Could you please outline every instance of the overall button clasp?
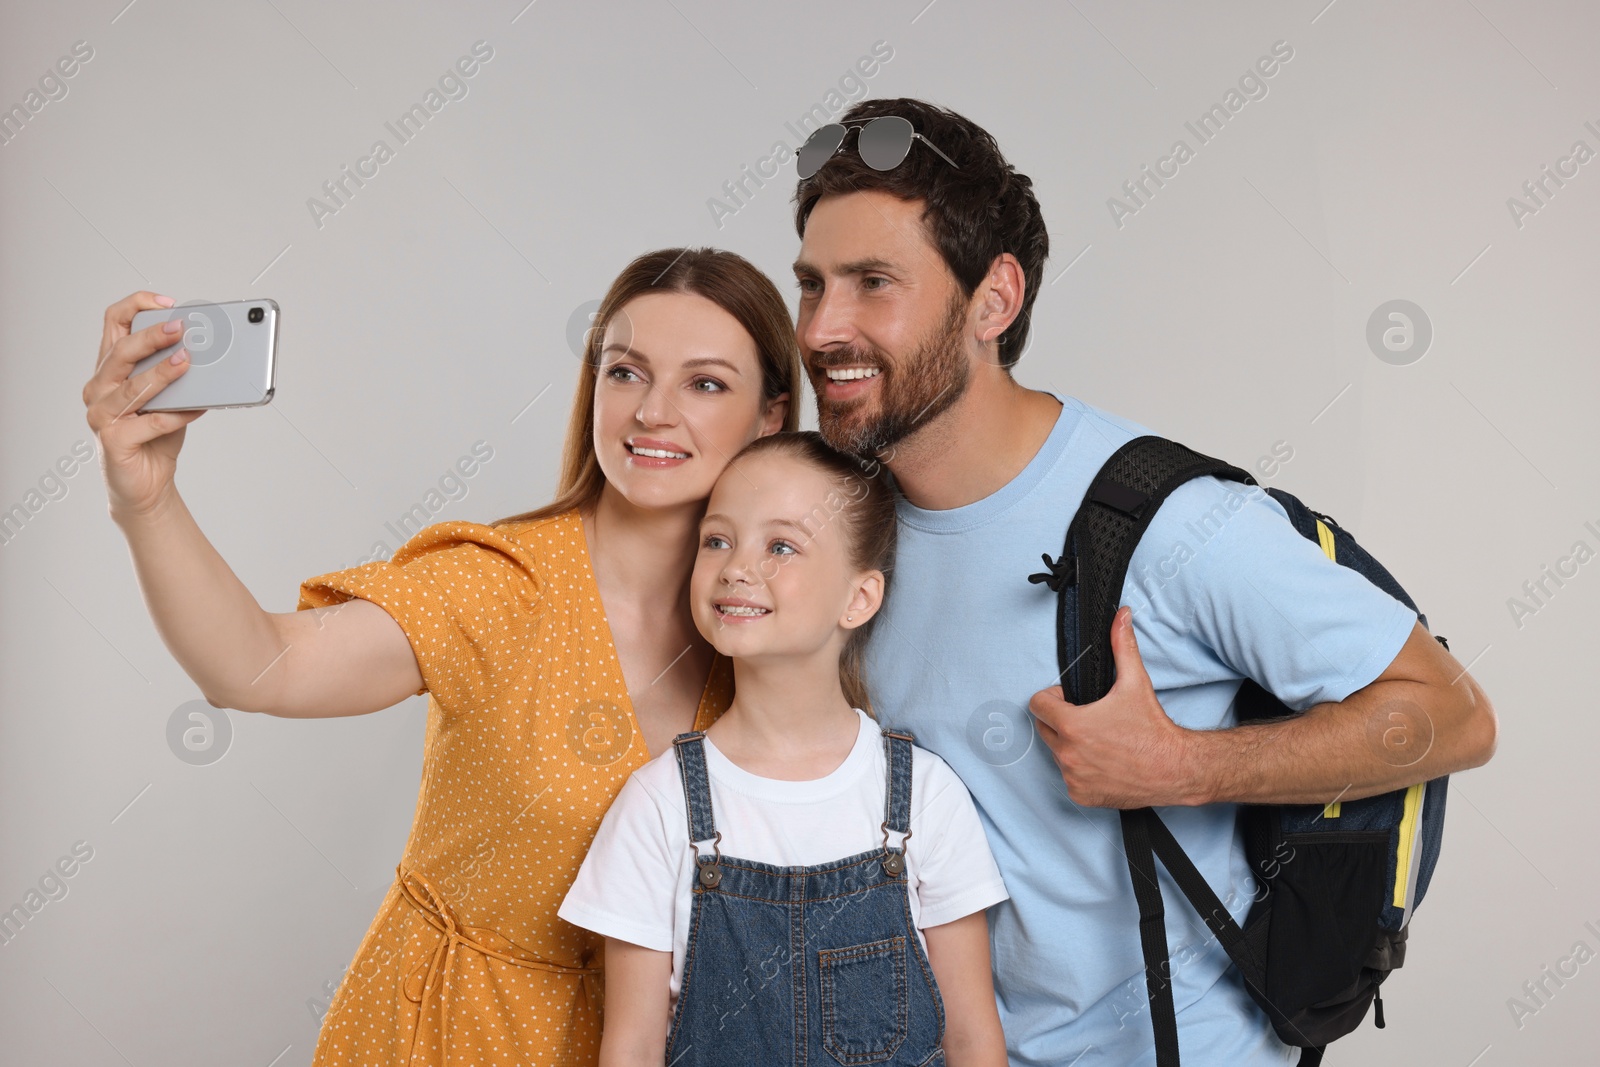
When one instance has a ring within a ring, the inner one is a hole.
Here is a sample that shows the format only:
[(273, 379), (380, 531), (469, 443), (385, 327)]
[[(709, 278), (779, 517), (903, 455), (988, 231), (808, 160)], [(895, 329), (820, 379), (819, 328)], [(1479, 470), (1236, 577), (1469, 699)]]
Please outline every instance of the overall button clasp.
[(700, 886), (709, 889), (714, 889), (720, 884), (722, 873), (720, 866), (720, 843), (722, 835), (720, 830), (715, 832), (713, 843), (714, 856), (708, 861), (702, 861), (696, 843), (690, 842), (697, 870), (697, 881)]

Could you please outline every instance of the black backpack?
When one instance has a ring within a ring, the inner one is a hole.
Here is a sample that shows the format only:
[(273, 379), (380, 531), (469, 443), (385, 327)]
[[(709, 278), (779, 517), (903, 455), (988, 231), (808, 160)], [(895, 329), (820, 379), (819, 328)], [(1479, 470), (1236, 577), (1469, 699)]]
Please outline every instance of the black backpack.
[[(1157, 857), (1230, 957), (1283, 1042), (1305, 1049), (1299, 1064), (1320, 1064), (1325, 1044), (1354, 1030), (1375, 1002), (1374, 1024), (1385, 1026), (1378, 986), (1404, 958), (1409, 918), (1424, 895), (1439, 853), (1445, 808), (1447, 776), (1386, 794), (1324, 805), (1240, 805), (1246, 851), (1257, 885), (1255, 900), (1241, 928), (1152, 808), (1120, 812), (1125, 850), (1140, 914), (1140, 933), (1158, 1067), (1178, 1067), (1179, 1053), (1163, 907), (1155, 863)], [(1028, 576), (1058, 592), (1058, 656), (1067, 693), (1076, 704), (1103, 698), (1115, 679), (1109, 637), (1133, 551), (1163, 500), (1182, 483), (1207, 474), (1256, 486), (1249, 473), (1157, 436), (1143, 436), (1120, 447), (1097, 473), (1070, 525), (1060, 559), (1042, 554), (1049, 571)], [(1331, 560), (1354, 570), (1416, 612), (1416, 605), (1388, 572), (1333, 521), (1276, 488), (1264, 490), (1282, 505), (1298, 532), (1320, 545)], [(1246, 679), (1234, 699), (1240, 723), (1296, 715), (1257, 683)]]

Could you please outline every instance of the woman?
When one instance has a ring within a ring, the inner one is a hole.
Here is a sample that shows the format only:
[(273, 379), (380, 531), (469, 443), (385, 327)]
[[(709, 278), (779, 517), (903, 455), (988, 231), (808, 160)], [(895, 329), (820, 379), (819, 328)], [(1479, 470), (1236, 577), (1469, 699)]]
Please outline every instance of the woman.
[(590, 332), (567, 433), (559, 493), (549, 506), (492, 523), (445, 522), (421, 530), (390, 558), (306, 580), (296, 613), (265, 613), (203, 535), (173, 486), (174, 461), (196, 412), (131, 414), (140, 401), (186, 370), (164, 363), (130, 380), (131, 365), (172, 341), (159, 325), (131, 334), (133, 313), (172, 301), (137, 292), (107, 309), (98, 369), (83, 391), (90, 425), (100, 438), (111, 514), (127, 538), (148, 609), (175, 658), (214, 705), (294, 718), (371, 713), (422, 691), (430, 694), (423, 776), (412, 831), (392, 885), (325, 1016), (313, 1064), (595, 1063), (600, 1031), (602, 940), (555, 915), (607, 807), (629, 774), (683, 731), (707, 727), (731, 701), (732, 671), (695, 628), (686, 595), (704, 503), (729, 458), (754, 438), (796, 427), (801, 364), (789, 313), (772, 282), (741, 257), (723, 251), (667, 249), (635, 259), (610, 287)]

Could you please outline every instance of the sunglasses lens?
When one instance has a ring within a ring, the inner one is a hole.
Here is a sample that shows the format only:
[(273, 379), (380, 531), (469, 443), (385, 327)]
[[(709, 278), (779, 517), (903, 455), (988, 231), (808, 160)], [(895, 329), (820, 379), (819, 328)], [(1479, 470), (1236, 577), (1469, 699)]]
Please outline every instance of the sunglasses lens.
[(913, 138), (913, 126), (909, 120), (896, 116), (881, 116), (866, 124), (861, 130), (859, 136), (859, 153), (862, 160), (874, 169), (882, 171), (895, 167), (907, 157)]
[(797, 153), (797, 174), (800, 179), (807, 179), (816, 173), (821, 167), (838, 149), (846, 133), (846, 128), (841, 124), (830, 124), (818, 128), (807, 140)]

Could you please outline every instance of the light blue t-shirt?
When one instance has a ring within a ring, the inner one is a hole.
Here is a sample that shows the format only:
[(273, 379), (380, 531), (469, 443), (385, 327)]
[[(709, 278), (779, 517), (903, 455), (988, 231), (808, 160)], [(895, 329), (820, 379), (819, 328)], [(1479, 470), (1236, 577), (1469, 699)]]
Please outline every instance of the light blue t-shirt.
[[(1134, 899), (1116, 811), (1075, 805), (1027, 709), (1032, 694), (1057, 683), (1056, 593), (1027, 575), (1044, 570), (1041, 554), (1060, 555), (1068, 526), (1094, 474), (1115, 449), (1147, 429), (1050, 390), (1064, 407), (1042, 448), (1013, 480), (983, 500), (934, 512), (898, 500), (898, 557), (869, 645), (865, 673), (879, 721), (904, 728), (956, 770), (972, 794), (1011, 898), (989, 911), (996, 990), (1012, 1067), (1093, 1067), (1155, 1063)], [(1392, 662), (1413, 628), (1415, 613), (1350, 570), (1329, 561), (1262, 489), (1207, 477), (1182, 485), (1161, 507), (1133, 556), (1122, 602), (1133, 606), (1138, 647), (1162, 706), (1178, 725), (1203, 729), (1235, 725), (1231, 703), (1243, 677), (1253, 678), (1295, 710), (1343, 698), (1372, 681)], [(1239, 1066), (1296, 1063), (1301, 1051), (1281, 1043), (1198, 915), (1161, 870), (1180, 1042), (1185, 1064)], [(1196, 808), (1168, 807), (1158, 811), (1237, 921), (1245, 919), (1255, 890), (1231, 803)]]

